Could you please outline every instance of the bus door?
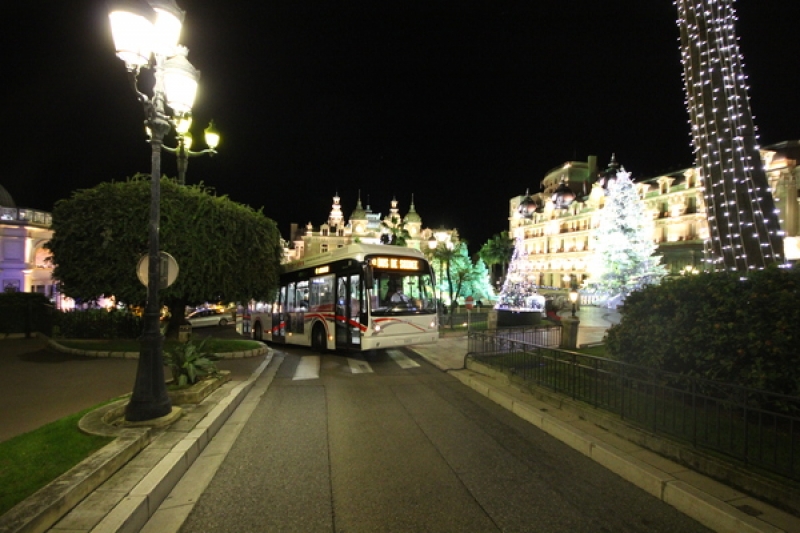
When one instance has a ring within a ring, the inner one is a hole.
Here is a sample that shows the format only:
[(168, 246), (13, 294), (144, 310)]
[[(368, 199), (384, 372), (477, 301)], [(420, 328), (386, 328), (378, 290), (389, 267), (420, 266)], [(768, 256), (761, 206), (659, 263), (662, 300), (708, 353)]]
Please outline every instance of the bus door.
[(287, 293), (287, 286), (282, 286), (278, 295), (278, 301), (272, 307), (272, 341), (279, 343), (285, 343), (286, 333), (285, 313)]
[(336, 333), (336, 347), (346, 349), (358, 348), (361, 344), (360, 313), (362, 308), (361, 300), (360, 275), (345, 275), (337, 278)]

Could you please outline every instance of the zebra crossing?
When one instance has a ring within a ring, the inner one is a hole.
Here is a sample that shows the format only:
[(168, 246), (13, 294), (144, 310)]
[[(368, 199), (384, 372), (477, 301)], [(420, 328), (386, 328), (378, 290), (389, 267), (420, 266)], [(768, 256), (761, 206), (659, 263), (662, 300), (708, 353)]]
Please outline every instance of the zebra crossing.
[[(322, 357), (318, 355), (301, 356), (291, 380), (306, 380), (319, 379), (322, 362)], [(419, 367), (418, 363), (406, 355), (400, 350), (394, 349), (390, 349), (385, 351), (389, 359), (402, 369), (407, 370)], [(361, 359), (346, 357), (347, 366), (351, 374), (367, 374), (374, 373), (374, 369), (368, 361)]]

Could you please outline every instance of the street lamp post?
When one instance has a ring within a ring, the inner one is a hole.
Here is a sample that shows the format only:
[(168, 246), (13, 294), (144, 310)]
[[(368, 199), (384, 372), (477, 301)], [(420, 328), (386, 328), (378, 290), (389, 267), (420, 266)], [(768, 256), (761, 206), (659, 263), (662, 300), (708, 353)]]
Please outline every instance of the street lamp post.
[[(164, 138), (172, 127), (174, 119), (186, 116), (191, 110), (196, 92), (199, 73), (188, 61), (186, 49), (178, 44), (184, 13), (173, 0), (113, 0), (108, 2), (110, 22), (117, 56), (124, 61), (134, 90), (143, 107), (147, 126), (150, 132), (151, 156), (151, 196), (148, 229), (148, 267), (147, 298), (136, 378), (132, 395), (125, 412), (125, 419), (132, 422), (152, 420), (170, 414), (172, 407), (166, 388), (163, 366), (163, 340), (160, 330), (159, 290), (161, 278), (159, 236), (161, 156)], [(142, 68), (152, 69), (155, 79), (151, 97), (139, 90), (139, 74)], [(167, 107), (171, 108), (173, 115), (167, 115)]]
[(571, 317), (576, 319), (576, 303), (579, 295), (578, 291), (576, 287), (572, 287), (569, 292), (569, 299), (571, 303)]
[(204, 131), (205, 141), (208, 148), (200, 151), (191, 151), (193, 137), (189, 131), (192, 122), (191, 117), (186, 116), (177, 121), (176, 128), (178, 146), (174, 148), (164, 145), (163, 148), (168, 151), (176, 154), (177, 159), (178, 181), (178, 185), (185, 185), (185, 178), (188, 165), (188, 158), (195, 157), (205, 154), (212, 156), (218, 153), (216, 149), (220, 141), (220, 134), (215, 130), (213, 120)]

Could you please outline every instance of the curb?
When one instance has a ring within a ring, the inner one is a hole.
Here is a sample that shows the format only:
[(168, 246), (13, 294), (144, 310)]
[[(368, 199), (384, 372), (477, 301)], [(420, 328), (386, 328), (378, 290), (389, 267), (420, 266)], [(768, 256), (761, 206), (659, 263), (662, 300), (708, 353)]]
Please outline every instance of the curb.
[(228, 396), (219, 401), (215, 407), (181, 440), (170, 451), (93, 529), (93, 533), (136, 533), (142, 528), (204, 449), (240, 404), (257, 380), (272, 361), (274, 353), (270, 352), (267, 358), (246, 381), (240, 383), (233, 388)]
[[(117, 438), (27, 499), (23, 501), (0, 517), (0, 533), (29, 533), (46, 531), (79, 505), (81, 501), (119, 471), (151, 442), (153, 428), (148, 427), (123, 429)], [(266, 359), (251, 375), (247, 380), (239, 383), (204, 416), (113, 509), (93, 530), (97, 532), (138, 531), (155, 511), (184, 473), (235, 410), (273, 359), (273, 352), (265, 347)]]
[[(679, 479), (672, 474), (634, 456), (630, 450), (623, 450), (575, 427), (569, 423), (545, 412), (547, 408), (538, 408), (531, 405), (532, 400), (493, 387), (489, 378), (474, 370), (460, 370), (449, 372), (464, 384), (552, 436), (595, 461), (599, 464), (707, 527), (719, 532), (744, 533), (778, 533), (786, 531), (745, 513), (735, 506)], [(745, 500), (744, 495), (731, 489), (733, 499)], [(632, 442), (627, 444), (636, 447)]]
[[(139, 359), (139, 352), (98, 351), (80, 349), (67, 347), (52, 339), (48, 339), (48, 345), (53, 348), (61, 352), (80, 356), (102, 358), (112, 358), (135, 359)], [(222, 359), (230, 359), (254, 357), (267, 354), (271, 351), (268, 346), (262, 342), (260, 347), (249, 350), (235, 352), (215, 353), (216, 356)]]

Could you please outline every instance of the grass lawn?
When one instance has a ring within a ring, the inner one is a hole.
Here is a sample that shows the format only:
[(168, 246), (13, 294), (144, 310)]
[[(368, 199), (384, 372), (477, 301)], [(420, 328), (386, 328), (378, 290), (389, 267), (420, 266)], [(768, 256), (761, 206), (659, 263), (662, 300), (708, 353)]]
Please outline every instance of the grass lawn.
[[(0, 444), (0, 516), (28, 497), (113, 440), (112, 438), (84, 434), (78, 428), (78, 422), (83, 415), (103, 404), (91, 408), (43, 426), (35, 430), (12, 438)], [(101, 340), (57, 339), (63, 346), (85, 350), (139, 352), (140, 341), (121, 339)], [(263, 346), (259, 342), (243, 339), (227, 339), (209, 338), (205, 347), (217, 353), (251, 350)], [(177, 340), (168, 339), (163, 344), (166, 351), (180, 344)], [(195, 345), (202, 340), (194, 340)]]
[(28, 433), (22, 434), (0, 443), (0, 516), (18, 503), (28, 497), (113, 440), (113, 438), (83, 434), (78, 428), (78, 422), (83, 415), (99, 406), (95, 406), (89, 409), (48, 424)]

